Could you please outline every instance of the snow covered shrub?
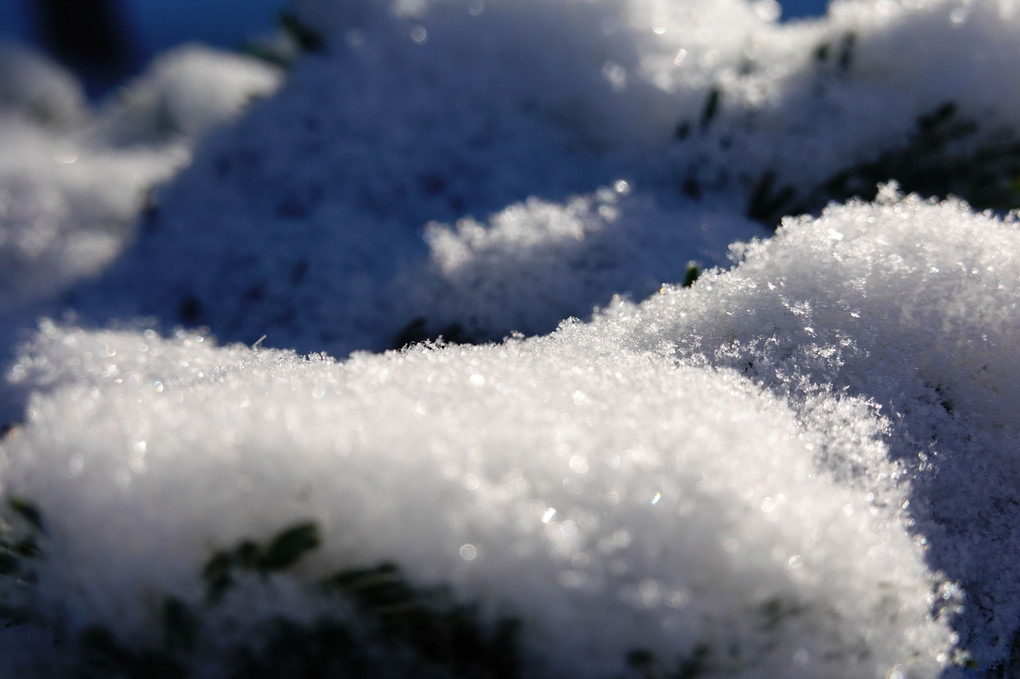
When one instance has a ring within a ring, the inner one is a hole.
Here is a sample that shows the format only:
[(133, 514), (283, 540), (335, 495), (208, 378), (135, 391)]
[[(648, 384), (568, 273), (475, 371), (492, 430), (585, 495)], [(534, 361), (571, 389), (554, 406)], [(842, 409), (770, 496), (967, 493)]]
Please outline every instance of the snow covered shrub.
[(1006, 38), (1020, 30), (1020, 14), (1011, 2), (972, 3), (942, 0), (914, 3), (882, 3), (879, 9), (870, 1), (848, 0), (834, 3), (827, 20), (776, 31), (763, 31), (748, 42), (741, 62), (719, 72), (703, 108), (681, 119), (676, 132), (675, 161), (688, 172), (684, 190), (696, 192), (740, 187), (748, 192), (747, 215), (774, 228), (784, 215), (818, 211), (832, 200), (841, 202), (855, 196), (872, 200), (880, 183), (895, 179), (908, 191), (943, 198), (952, 195), (966, 199), (978, 208), (1010, 209), (1020, 204), (1011, 183), (1020, 175), (1020, 121), (1014, 89), (982, 85), (1007, 76), (1020, 58), (1015, 42)]
[[(69, 645), (68, 660), (78, 677), (176, 678), (191, 676), (200, 664), (205, 676), (215, 664), (218, 676), (242, 678), (292, 676), (395, 677), (402, 676), (483, 677), (510, 679), (519, 676), (520, 659), (516, 641), (518, 623), (509, 619), (497, 620), (490, 631), (480, 619), (476, 607), (453, 601), (447, 589), (416, 589), (408, 584), (396, 566), (386, 562), (373, 567), (346, 569), (330, 575), (307, 587), (306, 597), (320, 600), (320, 616), (300, 621), (286, 616), (273, 616), (255, 623), (232, 618), (228, 596), (250, 599), (269, 586), (269, 579), (287, 570), (321, 543), (316, 523), (300, 523), (280, 531), (264, 546), (247, 539), (231, 550), (214, 552), (201, 572), (206, 592), (204, 600), (191, 605), (171, 595), (151, 607), (156, 634), (139, 646), (121, 641), (118, 630), (99, 625), (87, 626), (65, 641), (61, 630), (52, 630), (58, 642)], [(22, 500), (12, 500), (9, 508), (34, 530), (16, 544), (0, 541), (3, 554), (16, 554), (24, 560), (41, 558), (38, 535), (45, 532), (39, 510)], [(8, 628), (41, 622), (30, 607), (3, 606), (2, 612)], [(0, 559), (2, 576), (23, 575), (15, 558)], [(245, 635), (232, 634), (229, 642), (221, 636), (226, 625), (245, 628)], [(59, 662), (38, 669), (43, 676), (58, 671)], [(23, 589), (35, 582), (32, 572), (18, 586)]]
[(426, 269), (414, 268), (397, 278), (392, 289), (408, 310), (422, 312), (433, 332), (457, 325), (469, 337), (497, 340), (516, 331), (532, 332), (555, 327), (561, 318), (589, 315), (591, 299), (608, 301), (621, 290), (641, 299), (657, 291), (664, 281), (687, 279), (690, 261), (681, 257), (687, 252), (710, 264), (723, 264), (726, 250), (720, 244), (764, 234), (756, 225), (720, 208), (704, 208), (684, 199), (664, 200), (650, 191), (634, 190), (626, 180), (620, 180), (589, 195), (575, 196), (560, 205), (535, 199), (513, 205), (493, 216), (487, 225), (466, 217), (453, 227), (436, 223), (427, 224), (425, 234), (431, 254)]
[(927, 114), (920, 116), (905, 146), (883, 152), (876, 158), (841, 169), (801, 196), (789, 185), (776, 186), (779, 181), (773, 171), (765, 172), (755, 185), (747, 206), (747, 216), (768, 225), (777, 226), (784, 215), (815, 212), (831, 202), (842, 202), (853, 197), (871, 200), (877, 196), (880, 184), (894, 178), (905, 190), (925, 196), (944, 198), (952, 196), (966, 200), (977, 209), (994, 209), (1006, 211), (1020, 206), (1020, 137), (1014, 129), (1006, 127), (990, 133), (983, 133), (976, 122), (959, 119), (956, 103), (946, 102)]
[[(345, 354), (356, 348), (388, 348), (418, 317), (427, 319), (429, 336), (452, 325), (480, 326), (464, 315), (445, 323), (431, 300), (409, 305), (401, 282), (419, 275), (428, 255), (421, 229), (429, 222), (479, 221), (531, 198), (559, 204), (572, 195), (583, 197), (661, 163), (661, 144), (672, 133), (679, 101), (701, 101), (703, 72), (723, 49), (734, 60), (744, 35), (763, 22), (742, 0), (708, 5), (627, 3), (495, 2), (434, 2), (415, 7), (398, 3), (301, 3), (296, 16), (324, 36), (325, 49), (296, 63), (284, 88), (227, 134), (213, 140), (161, 198), (161, 210), (134, 247), (95, 292), (85, 292), (78, 307), (104, 307), (104, 313), (157, 315), (166, 323), (205, 324), (223, 338), (253, 342), (265, 333), (270, 344)], [(720, 264), (728, 241), (759, 233), (740, 219), (716, 235), (701, 230), (684, 242), (682, 228), (673, 232), (686, 251), (661, 274), (650, 272), (633, 283), (637, 295), (654, 290), (664, 280), (681, 278), (690, 258)], [(632, 282), (629, 275), (596, 280), (592, 291), (554, 292), (572, 314), (583, 315)], [(666, 93), (652, 81), (653, 72), (669, 70), (681, 44), (693, 55), (705, 53), (705, 66), (683, 70), (681, 81), (694, 89)], [(550, 331), (564, 315), (562, 303), (536, 310), (535, 325), (509, 327), (528, 332)], [(501, 337), (510, 319), (500, 325), (481, 327), (472, 337)], [(666, 195), (663, 221), (685, 208)], [(608, 270), (623, 273), (628, 268), (609, 251)], [(649, 39), (651, 27), (666, 28), (669, 35)], [(189, 267), (166, 266), (168, 260), (191, 262)], [(715, 258), (694, 251), (702, 244)]]
[[(346, 363), (236, 346), (221, 349), (192, 334), (165, 341), (153, 333), (97, 332), (47, 326), (19, 360), (17, 372), (34, 387), (27, 420), (4, 444), (4, 493), (34, 499), (51, 536), (29, 599), (35, 624), (75, 640), (101, 626), (133, 658), (158, 642), (160, 602), (171, 596), (203, 621), (193, 667), (229, 667), (236, 639), (260, 639), (277, 618), (305, 628), (324, 618), (353, 627), (355, 635), (374, 634), (372, 616), (348, 615), (308, 589), (335, 573), (394, 562), (415, 591), (450, 585), (456, 601), (477, 601), (480, 624), (500, 632), (500, 618), (518, 619), (523, 676), (614, 677), (639, 658), (656, 658), (669, 672), (697, 658), (707, 676), (874, 676), (900, 665), (931, 675), (952, 651), (947, 621), (931, 613), (932, 596), (943, 581), (925, 567), (920, 543), (908, 533), (899, 509), (901, 471), (883, 459), (882, 423), (854, 399), (831, 401), (856, 429), (799, 424), (796, 412), (733, 371), (675, 364), (670, 357), (628, 352), (593, 328), (569, 323), (550, 337), (482, 347), (419, 348), (378, 356), (359, 355)], [(839, 481), (814, 462), (822, 442), (835, 448), (861, 446), (878, 485), (866, 490)], [(283, 528), (310, 520), (319, 527), (284, 563), (321, 539), (321, 544), (282, 573), (266, 565)], [(66, 644), (53, 662), (73, 664), (80, 660)], [(204, 610), (209, 592), (222, 603)]]
[(41, 56), (14, 45), (0, 43), (0, 120), (9, 116), (17, 116), (37, 125), (60, 127), (72, 124), (82, 116), (85, 106), (85, 97), (81, 85), (68, 73), (60, 67)]
[[(762, 235), (753, 220), (774, 228), (783, 214), (819, 210), (830, 200), (873, 196), (878, 182), (894, 179), (924, 195), (963, 194), (979, 208), (1014, 206), (1019, 103), (1006, 83), (1020, 56), (1015, 39), (1020, 20), (1011, 1), (839, 2), (826, 19), (778, 25), (757, 7), (735, 0), (711, 3), (646, 0), (575, 2), (520, 1), (308, 2), (296, 5), (296, 21), (321, 35), (323, 48), (295, 62), (284, 87), (230, 130), (207, 143), (192, 163), (161, 196), (160, 210), (130, 251), (94, 290), (83, 290), (75, 306), (96, 322), (137, 315), (156, 316), (165, 324), (207, 325), (222, 339), (251, 343), (266, 334), (269, 345), (340, 354), (399, 345), (404, 331), (423, 318), (425, 338), (459, 325), (470, 338), (501, 338), (511, 331), (548, 332), (566, 315), (584, 317), (616, 293), (642, 298), (666, 281), (681, 281), (688, 261), (721, 266), (728, 242)], [(537, 276), (535, 285), (504, 261), (491, 267), (450, 266), (454, 247), (480, 255), (484, 242), (489, 265), (509, 249), (536, 254), (525, 266)], [(480, 290), (503, 291), (502, 298), (531, 296), (528, 312), (476, 304)], [(633, 193), (601, 209), (603, 189), (623, 180)], [(530, 245), (544, 229), (549, 247)], [(522, 229), (509, 228), (514, 214), (523, 215)], [(623, 233), (644, 230), (630, 245)]]
[(1020, 583), (1002, 573), (1003, 564), (1018, 560), (1016, 462), (1020, 424), (1013, 405), (1019, 397), (1020, 354), (1014, 339), (1020, 331), (1018, 295), (1020, 232), (1015, 214), (1006, 221), (973, 213), (961, 202), (928, 203), (886, 187), (876, 203), (829, 207), (819, 219), (787, 219), (773, 239), (735, 248), (740, 265), (728, 273), (708, 272), (690, 289), (671, 288), (636, 307), (622, 302), (607, 310), (597, 323), (618, 333), (626, 346), (667, 352), (683, 363), (694, 361), (735, 370), (799, 405), (801, 417), (829, 430), (858, 426), (830, 420), (838, 411), (829, 398), (838, 394), (863, 398), (882, 416), (887, 458), (898, 462), (912, 489), (900, 497), (876, 489), (886, 484), (872, 475), (862, 442), (843, 448), (817, 443), (815, 453), (834, 474), (908, 509), (910, 529), (925, 543), (927, 563), (961, 585), (967, 596), (964, 608), (955, 616), (961, 647), (970, 649), (983, 666), (1009, 657), (1020, 619)]
[(159, 57), (146, 74), (126, 88), (106, 107), (101, 124), (106, 137), (118, 144), (156, 144), (177, 139), (195, 140), (216, 126), (234, 119), (253, 99), (271, 94), (280, 85), (281, 75), (277, 69), (256, 60), (199, 46), (186, 46), (177, 48)]
[(192, 146), (209, 129), (236, 116), (253, 96), (270, 92), (279, 82), (279, 72), (258, 62), (196, 48), (184, 48), (159, 60), (150, 71), (125, 87), (123, 96), (95, 111), (86, 107), (80, 86), (65, 71), (31, 54), (5, 47), (0, 50), (0, 138), (4, 151), (0, 159), (0, 314), (9, 315), (30, 304), (59, 295), (80, 279), (94, 275), (110, 264), (130, 238), (142, 210), (153, 209), (152, 188), (188, 163)]
[[(216, 348), (209, 339), (181, 331), (173, 340), (149, 331), (89, 331), (46, 324), (17, 361), (10, 377), (31, 394), (26, 419), (4, 442), (4, 493), (31, 500), (46, 519), (50, 540), (29, 600), (35, 623), (73, 638), (98, 625), (110, 631), (119, 648), (144, 649), (160, 636), (150, 600), (172, 597), (200, 616), (209, 645), (195, 650), (194, 666), (228, 667), (238, 624), (273, 646), (275, 619), (290, 620), (315, 640), (317, 621), (338, 618), (362, 636), (376, 623), (323, 608), (309, 590), (331, 574), (393, 563), (415, 591), (449, 586), (455, 601), (477, 602), (481, 627), (518, 619), (521, 663), (527, 676), (615, 676), (626, 672), (713, 676), (880, 676), (887, 672), (932, 676), (968, 659), (988, 669), (1008, 657), (1015, 632), (1017, 583), (1000, 577), (1003, 564), (1017, 558), (1013, 499), (1018, 359), (1012, 340), (1020, 328), (1016, 299), (1020, 237), (1015, 223), (973, 214), (960, 202), (928, 203), (887, 188), (879, 203), (830, 208), (819, 220), (791, 220), (770, 240), (744, 246), (736, 269), (706, 272), (690, 287), (667, 288), (639, 305), (618, 301), (588, 324), (567, 323), (551, 336), (479, 347), (423, 346), (385, 355), (355, 355), (346, 362), (241, 346)], [(224, 610), (201, 608), (222, 580)], [(297, 544), (289, 557), (269, 558), (281, 542)], [(278, 531), (310, 521), (295, 537)]]

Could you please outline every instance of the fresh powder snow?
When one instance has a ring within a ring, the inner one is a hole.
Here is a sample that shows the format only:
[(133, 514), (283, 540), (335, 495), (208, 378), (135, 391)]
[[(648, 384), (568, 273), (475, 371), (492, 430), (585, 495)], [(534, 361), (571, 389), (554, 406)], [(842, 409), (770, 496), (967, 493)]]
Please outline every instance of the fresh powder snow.
[(1020, 4), (1014, 0), (836, 0), (824, 18), (779, 24), (775, 2), (631, 0), (303, 0), (261, 59), (192, 46), (170, 51), (108, 101), (89, 105), (75, 79), (40, 55), (10, 46), (0, 53), (0, 338), (5, 352), (0, 457), (0, 676), (271, 676), (436, 677), (1013, 677), (1020, 669), (1020, 477), (1020, 309), (1020, 92)]

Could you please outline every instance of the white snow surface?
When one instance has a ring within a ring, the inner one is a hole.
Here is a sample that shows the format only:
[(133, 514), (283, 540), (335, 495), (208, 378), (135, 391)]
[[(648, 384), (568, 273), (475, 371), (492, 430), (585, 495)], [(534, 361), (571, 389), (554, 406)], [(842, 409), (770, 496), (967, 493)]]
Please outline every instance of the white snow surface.
[[(1020, 59), (1020, 12), (1013, 1), (837, 2), (827, 19), (775, 25), (764, 3), (727, 2), (434, 0), (427, 2), (302, 2), (298, 16), (325, 36), (327, 48), (298, 62), (279, 95), (254, 107), (234, 126), (204, 143), (191, 166), (158, 194), (144, 234), (79, 304), (104, 317), (157, 316), (165, 323), (207, 324), (220, 339), (252, 343), (265, 334), (270, 346), (345, 355), (354, 349), (388, 349), (405, 326), (422, 317), (431, 336), (456, 322), (475, 337), (499, 339), (512, 331), (549, 332), (567, 315), (584, 318), (618, 292), (642, 299), (665, 281), (679, 281), (691, 259), (705, 266), (724, 265), (727, 244), (768, 233), (742, 215), (764, 177), (775, 176), (774, 191), (794, 190), (790, 209), (811, 198), (831, 176), (908, 144), (922, 117), (952, 102), (960, 120), (977, 123), (980, 132), (955, 144), (965, 149), (1002, 129), (1020, 129), (1020, 102), (1011, 75)], [(510, 249), (517, 260), (531, 253), (564, 251), (570, 275), (514, 276), (509, 265), (490, 266), (493, 257)], [(600, 195), (624, 180), (634, 194), (612, 206), (613, 221), (599, 212)], [(478, 289), (507, 289), (527, 305), (489, 304)], [(462, 295), (478, 299), (450, 312)], [(546, 248), (527, 245), (534, 238), (551, 239)], [(573, 244), (554, 234), (573, 230)]]
[[(668, 288), (639, 305), (618, 301), (587, 325), (570, 320), (549, 336), (478, 347), (424, 345), (381, 355), (357, 354), (346, 361), (236, 345), (218, 349), (211, 340), (182, 330), (169, 340), (147, 331), (87, 331), (46, 322), (9, 372), (14, 383), (31, 391), (26, 420), (4, 443), (4, 492), (45, 506), (52, 543), (40, 575), (39, 608), (75, 629), (98, 622), (143, 639), (154, 634), (146, 593), (155, 590), (194, 599), (209, 550), (248, 537), (261, 541), (286, 524), (311, 518), (325, 529), (324, 547), (296, 577), (323, 575), (327, 569), (393, 558), (422, 584), (452, 579), (460, 593), (522, 618), (537, 674), (610, 677), (634, 647), (671, 659), (708, 647), (712, 676), (883, 676), (887, 671), (934, 677), (962, 631), (980, 658), (1002, 656), (1016, 615), (1016, 583), (997, 573), (1018, 556), (1011, 536), (1020, 358), (1012, 341), (1020, 327), (1015, 282), (1020, 274), (1018, 224), (972, 214), (960, 203), (930, 204), (887, 191), (880, 204), (831, 208), (820, 220), (790, 220), (774, 239), (749, 246), (735, 270), (709, 274), (689, 289)], [(770, 605), (784, 613), (770, 626)]]
[(205, 48), (183, 47), (160, 58), (144, 80), (128, 85), (118, 98), (97, 111), (87, 110), (80, 86), (57, 66), (36, 55), (11, 46), (0, 46), (0, 141), (4, 150), (0, 160), (0, 314), (7, 314), (25, 305), (65, 291), (77, 280), (99, 273), (121, 252), (153, 186), (169, 178), (189, 162), (193, 143), (215, 126), (235, 116), (251, 97), (271, 92), (279, 84), (280, 72), (253, 60), (216, 53)]
[[(0, 539), (25, 527), (10, 501), (31, 501), (45, 521), (36, 584), (0, 577), (0, 605), (28, 606), (29, 624), (0, 630), (0, 676), (64, 676), (76, 665), (76, 634), (100, 624), (133, 649), (159, 646), (159, 602), (170, 595), (207, 614), (206, 632), (190, 660), (195, 676), (228, 676), (229, 644), (258, 636), (275, 614), (306, 622), (321, 614), (354, 615), (301, 589), (336, 571), (394, 561), (414, 586), (449, 585), (459, 600), (479, 603), (484, 619), (518, 618), (527, 677), (626, 677), (628, 652), (649, 650), (664, 676), (763, 677), (1006, 677), (1020, 665), (1020, 494), (1019, 228), (1016, 214), (978, 213), (960, 200), (929, 201), (886, 185), (875, 200), (832, 204), (819, 214), (786, 217), (775, 235), (747, 216), (748, 200), (770, 173), (804, 197), (832, 175), (906, 144), (921, 118), (947, 102), (982, 131), (958, 148), (1020, 127), (1020, 3), (1015, 0), (837, 0), (823, 19), (778, 25), (770, 2), (672, 0), (303, 0), (295, 9), (328, 46), (299, 60), (288, 74), (254, 60), (192, 46), (166, 55), (122, 95), (93, 108), (59, 67), (11, 47), (0, 53), (0, 340), (10, 358), (0, 396), (0, 413), (13, 421), (0, 443)], [(202, 568), (216, 551), (270, 538), (302, 520), (317, 523), (323, 543), (285, 574), (246, 580), (215, 609), (204, 603)], [(492, 342), (478, 347), (429, 342), (373, 354), (436, 334)], [(679, 285), (692, 262), (709, 269), (688, 289)]]

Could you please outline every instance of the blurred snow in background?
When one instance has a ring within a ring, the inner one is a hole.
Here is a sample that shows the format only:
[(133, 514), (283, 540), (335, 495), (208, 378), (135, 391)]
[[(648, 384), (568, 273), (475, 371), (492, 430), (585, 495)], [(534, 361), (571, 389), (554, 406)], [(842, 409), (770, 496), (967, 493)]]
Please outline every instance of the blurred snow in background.
[[(277, 14), (288, 7), (286, 0), (222, 0), (214, 4), (197, 0), (182, 0), (171, 4), (150, 0), (121, 0), (117, 4), (131, 30), (133, 40), (145, 55), (150, 57), (184, 42), (200, 42), (229, 49), (239, 48), (254, 37), (274, 31)], [(33, 27), (32, 0), (11, 0), (0, 6), (0, 39), (9, 40), (32, 41), (37, 34)], [(775, 12), (778, 6), (783, 20), (824, 15), (828, 0), (785, 0), (781, 2), (766, 0), (762, 5), (762, 11)]]

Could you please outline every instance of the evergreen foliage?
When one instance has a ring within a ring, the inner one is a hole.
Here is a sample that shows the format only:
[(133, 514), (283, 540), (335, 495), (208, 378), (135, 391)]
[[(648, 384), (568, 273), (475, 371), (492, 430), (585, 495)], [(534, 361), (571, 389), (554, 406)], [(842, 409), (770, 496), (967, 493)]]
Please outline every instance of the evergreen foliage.
[[(251, 589), (239, 594), (238, 581), (247, 574), (262, 580), (287, 572), (322, 543), (317, 524), (304, 521), (280, 530), (265, 545), (246, 538), (231, 549), (215, 551), (201, 571), (207, 594), (204, 602), (188, 603), (175, 596), (165, 596), (157, 609), (158, 642), (154, 645), (127, 640), (122, 631), (96, 625), (85, 627), (73, 638), (77, 661), (73, 676), (77, 679), (186, 679), (211, 663), (221, 667), (223, 676), (233, 679), (265, 679), (282, 677), (364, 679), (403, 676), (444, 678), (517, 679), (522, 671), (518, 640), (520, 624), (514, 617), (487, 621), (476, 605), (457, 601), (447, 587), (419, 587), (411, 584), (395, 563), (343, 569), (306, 586), (308, 595), (329, 600), (332, 612), (303, 623), (278, 614), (262, 621), (235, 621), (249, 625), (253, 634), (224, 648), (211, 621), (218, 619), (228, 595), (251, 596)], [(56, 640), (65, 635), (59, 621), (37, 619), (28, 589), (35, 580), (32, 565), (44, 556), (37, 541), (43, 533), (42, 513), (30, 502), (13, 498), (7, 505), (22, 524), (17, 531), (7, 524), (0, 540), (0, 618), (4, 627), (33, 623), (50, 629)], [(21, 595), (15, 607), (11, 594)]]
[(802, 196), (790, 185), (781, 183), (773, 171), (765, 171), (754, 186), (745, 211), (749, 217), (775, 228), (784, 215), (816, 212), (832, 201), (843, 202), (852, 197), (873, 201), (881, 183), (894, 179), (907, 192), (943, 199), (952, 196), (964, 199), (977, 209), (1008, 210), (1020, 207), (1020, 136), (1011, 129), (985, 130), (975, 121), (962, 117), (956, 102), (946, 101), (935, 109), (919, 117), (905, 146), (883, 152), (874, 159), (839, 170)]

